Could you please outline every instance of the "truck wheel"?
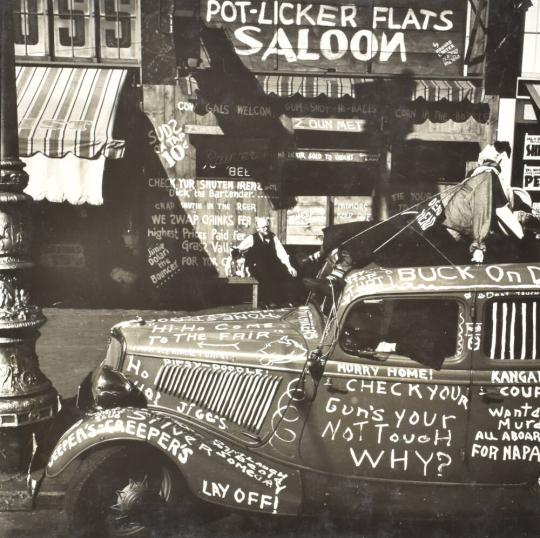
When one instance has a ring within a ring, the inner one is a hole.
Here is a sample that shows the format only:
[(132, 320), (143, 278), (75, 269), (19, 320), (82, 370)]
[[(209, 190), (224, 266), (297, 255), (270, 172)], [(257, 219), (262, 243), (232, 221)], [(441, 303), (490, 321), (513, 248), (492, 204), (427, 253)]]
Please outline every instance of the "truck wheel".
[(125, 536), (150, 537), (156, 529), (165, 526), (170, 507), (178, 503), (182, 492), (186, 493), (179, 472), (159, 454), (144, 447), (124, 447), (116, 446), (103, 449), (92, 453), (83, 460), (72, 478), (66, 491), (65, 511), (69, 536), (84, 537), (121, 537)]

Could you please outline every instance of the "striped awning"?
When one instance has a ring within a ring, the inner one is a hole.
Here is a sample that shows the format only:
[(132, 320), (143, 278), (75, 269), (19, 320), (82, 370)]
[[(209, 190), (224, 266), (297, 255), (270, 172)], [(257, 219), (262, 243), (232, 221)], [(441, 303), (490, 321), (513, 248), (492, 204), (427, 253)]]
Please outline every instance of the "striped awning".
[(40, 152), (47, 156), (59, 158), (71, 153), (78, 157), (91, 159), (101, 154), (110, 158), (122, 158), (124, 150), (125, 141), (113, 139), (114, 120), (119, 98), (126, 75), (126, 69), (87, 68), (79, 67), (42, 67), (18, 66), (16, 70), (17, 99), (19, 130), (19, 155), (28, 157)]
[[(307, 76), (277, 75), (256, 75), (264, 93), (271, 94), (281, 97), (290, 97), (298, 95), (308, 98), (313, 98), (323, 95), (333, 98), (340, 98), (346, 96), (354, 98), (362, 96), (363, 86), (367, 83), (390, 81), (389, 79)], [(422, 99), (433, 102), (445, 99), (451, 102), (458, 102), (467, 100), (473, 103), (483, 102), (484, 94), (483, 88), (468, 80), (446, 80), (416, 79), (408, 83), (407, 91), (411, 92), (410, 100)], [(398, 85), (400, 80), (396, 79)]]

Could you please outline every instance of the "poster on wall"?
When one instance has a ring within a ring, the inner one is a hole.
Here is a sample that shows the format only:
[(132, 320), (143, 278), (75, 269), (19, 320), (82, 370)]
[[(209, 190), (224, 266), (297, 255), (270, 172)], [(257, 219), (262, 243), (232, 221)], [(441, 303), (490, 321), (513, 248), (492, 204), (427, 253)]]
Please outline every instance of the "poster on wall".
[(523, 154), (523, 160), (540, 160), (540, 135), (534, 134), (525, 133), (524, 149)]
[(83, 245), (79, 243), (73, 243), (69, 244), (63, 243), (57, 243), (53, 244), (44, 244), (40, 250), (39, 264), (45, 267), (69, 269), (82, 269), (86, 268), (86, 259)]
[(333, 224), (343, 224), (348, 222), (357, 221), (367, 222), (373, 220), (372, 205), (372, 196), (337, 196), (333, 198)]
[(523, 172), (523, 180), (522, 185), (524, 189), (534, 191), (540, 191), (540, 165), (536, 166), (525, 164)]
[(295, 204), (293, 208), (287, 210), (287, 228), (286, 241), (288, 244), (301, 245), (321, 245), (323, 237), (322, 230), (327, 224), (327, 196), (297, 196)]

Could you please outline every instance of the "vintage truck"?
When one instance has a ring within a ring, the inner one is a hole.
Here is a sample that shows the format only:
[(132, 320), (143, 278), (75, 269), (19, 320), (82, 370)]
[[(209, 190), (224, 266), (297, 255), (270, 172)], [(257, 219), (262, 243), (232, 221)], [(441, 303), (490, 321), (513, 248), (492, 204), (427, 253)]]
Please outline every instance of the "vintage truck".
[(306, 305), (291, 309), (239, 311), (163, 319), (135, 319), (113, 327), (107, 354), (100, 367), (81, 385), (78, 403), (85, 415), (58, 440), (46, 470), (51, 479), (78, 464), (66, 495), (66, 512), (73, 535), (141, 535), (160, 521), (165, 507), (182, 517), (196, 504), (284, 515), (319, 514), (327, 511), (334, 516), (359, 517), (375, 512), (389, 516), (395, 513), (468, 516), (516, 509), (533, 514), (538, 511), (540, 464), (540, 264), (513, 264), (382, 268), (373, 266), (351, 270), (338, 294), (319, 293), (315, 287)]

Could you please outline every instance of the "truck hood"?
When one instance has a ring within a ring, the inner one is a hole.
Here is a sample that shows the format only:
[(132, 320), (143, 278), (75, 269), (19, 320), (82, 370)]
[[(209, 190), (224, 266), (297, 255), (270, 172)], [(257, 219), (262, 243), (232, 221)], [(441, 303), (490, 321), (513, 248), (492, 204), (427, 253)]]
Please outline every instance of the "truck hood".
[(120, 323), (114, 327), (125, 338), (127, 354), (159, 356), (178, 359), (190, 358), (219, 362), (266, 366), (277, 365), (306, 359), (308, 353), (316, 347), (320, 340), (322, 332), (322, 321), (314, 306), (303, 306), (293, 309), (286, 309), (217, 313), (148, 320), (138, 320)]

